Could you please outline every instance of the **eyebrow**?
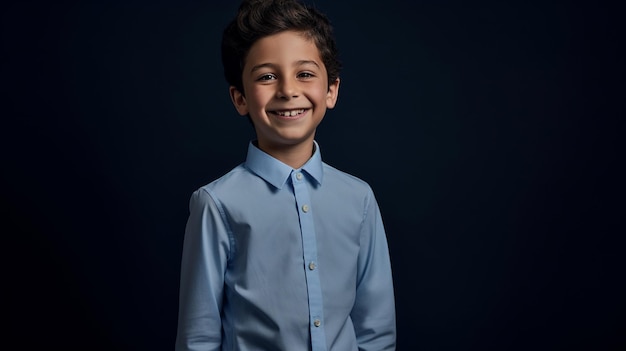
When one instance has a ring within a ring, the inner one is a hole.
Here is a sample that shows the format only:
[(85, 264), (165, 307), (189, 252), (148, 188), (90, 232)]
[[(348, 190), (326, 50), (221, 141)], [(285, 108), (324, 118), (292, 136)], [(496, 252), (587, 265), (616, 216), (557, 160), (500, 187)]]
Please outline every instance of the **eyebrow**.
[[(312, 60), (298, 60), (300, 61), (296, 61), (293, 65), (294, 67), (298, 66), (309, 65), (313, 65), (317, 67), (318, 68), (320, 68), (319, 64), (316, 62)], [(269, 63), (261, 63), (263, 64), (259, 64), (252, 67), (250, 72), (253, 73), (258, 70), (268, 67), (271, 68), (275, 68), (276, 66), (275, 64)]]

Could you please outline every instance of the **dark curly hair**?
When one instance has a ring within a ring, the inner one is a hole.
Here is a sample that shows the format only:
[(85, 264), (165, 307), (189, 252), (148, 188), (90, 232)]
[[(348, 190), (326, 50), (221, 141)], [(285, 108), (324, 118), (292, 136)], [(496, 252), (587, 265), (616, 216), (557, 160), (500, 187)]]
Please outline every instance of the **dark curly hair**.
[(223, 33), (221, 47), (222, 61), (225, 77), (229, 85), (233, 86), (243, 94), (242, 75), (246, 57), (252, 45), (261, 38), (289, 30), (301, 32), (307, 37), (313, 40), (317, 47), (328, 74), (329, 85), (337, 80), (341, 66), (331, 24), (328, 18), (316, 9), (305, 5), (297, 0), (244, 0), (240, 6), (236, 17), (228, 24)]

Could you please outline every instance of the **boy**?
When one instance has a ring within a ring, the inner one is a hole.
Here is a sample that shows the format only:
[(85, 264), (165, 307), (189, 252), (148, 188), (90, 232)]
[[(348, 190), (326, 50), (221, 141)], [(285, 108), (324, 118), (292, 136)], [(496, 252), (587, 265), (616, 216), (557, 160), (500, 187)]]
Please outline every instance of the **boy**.
[(294, 0), (247, 0), (240, 6), (237, 16), (224, 31), (222, 42), (222, 58), (231, 98), (237, 112), (253, 121), (257, 139), (249, 144), (246, 161), (220, 178), (194, 192), (190, 201), (190, 213), (185, 234), (182, 262), (177, 350), (338, 350), (395, 350), (395, 314), (392, 278), (386, 238), (379, 210), (371, 189), (366, 183), (322, 163), (319, 145), (314, 140), (315, 131), (327, 110), (334, 108), (338, 95), (340, 66), (330, 24), (325, 15)]

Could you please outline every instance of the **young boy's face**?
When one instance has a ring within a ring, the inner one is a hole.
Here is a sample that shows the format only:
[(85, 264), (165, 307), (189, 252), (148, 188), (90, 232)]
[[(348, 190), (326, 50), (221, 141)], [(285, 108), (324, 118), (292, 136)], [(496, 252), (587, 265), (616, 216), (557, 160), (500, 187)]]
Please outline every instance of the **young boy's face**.
[(327, 72), (316, 46), (313, 41), (294, 31), (286, 31), (259, 39), (251, 48), (245, 61), (242, 76), (244, 95), (231, 86), (230, 91), (233, 102), (238, 112), (242, 115), (249, 114), (255, 128), (260, 149), (275, 149), (312, 144), (316, 128), (324, 117), (327, 108), (334, 108), (337, 99), (339, 79), (329, 86)]

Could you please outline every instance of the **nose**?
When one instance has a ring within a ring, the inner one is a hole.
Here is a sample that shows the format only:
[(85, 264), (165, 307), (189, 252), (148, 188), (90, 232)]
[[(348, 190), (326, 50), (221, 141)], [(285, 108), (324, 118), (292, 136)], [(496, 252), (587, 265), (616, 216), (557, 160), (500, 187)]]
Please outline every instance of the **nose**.
[(282, 99), (289, 99), (298, 97), (299, 95), (297, 81), (290, 79), (282, 79), (279, 85), (276, 96)]

